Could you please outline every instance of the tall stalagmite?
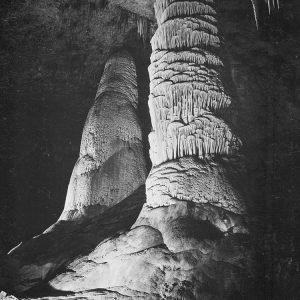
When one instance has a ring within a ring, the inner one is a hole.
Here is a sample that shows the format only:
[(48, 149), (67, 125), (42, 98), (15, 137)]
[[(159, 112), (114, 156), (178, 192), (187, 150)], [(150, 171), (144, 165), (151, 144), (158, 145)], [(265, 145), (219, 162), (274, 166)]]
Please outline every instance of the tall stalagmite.
[(142, 142), (142, 135), (137, 114), (138, 97), (136, 71), (134, 61), (130, 54), (125, 51), (114, 53), (107, 62), (97, 92), (95, 102), (89, 112), (83, 132), (79, 158), (74, 168), (69, 185), (64, 211), (58, 221), (41, 234), (28, 241), (23, 242), (9, 252), (8, 256), (1, 261), (0, 280), (0, 288), (17, 293), (23, 292), (45, 281), (67, 263), (79, 255), (84, 255), (97, 246), (101, 242), (116, 232), (128, 229), (134, 222), (144, 202), (144, 185), (147, 173)]
[(137, 115), (138, 100), (135, 65), (130, 56), (124, 52), (113, 55), (107, 62), (99, 85), (94, 104), (90, 110), (83, 131), (79, 158), (75, 166), (70, 180), (64, 210), (60, 219), (65, 220), (71, 220), (95, 216), (124, 199), (145, 182), (146, 176), (146, 171), (142, 140), (142, 134)]

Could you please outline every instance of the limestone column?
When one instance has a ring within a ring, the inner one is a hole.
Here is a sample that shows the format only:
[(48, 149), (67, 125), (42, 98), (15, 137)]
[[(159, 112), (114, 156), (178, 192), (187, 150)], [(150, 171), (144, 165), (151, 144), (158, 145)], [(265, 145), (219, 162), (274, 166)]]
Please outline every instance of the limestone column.
[(155, 11), (158, 27), (151, 41), (152, 48), (151, 63), (149, 68), (150, 80), (150, 87), (149, 106), (153, 130), (149, 136), (150, 148), (150, 155), (153, 165), (152, 170), (147, 180), (147, 204), (152, 207), (165, 206), (180, 200), (204, 204), (207, 203), (237, 214), (245, 214), (245, 208), (244, 201), (238, 191), (234, 188), (226, 174), (228, 169), (225, 164), (230, 165), (230, 160), (234, 161), (242, 142), (234, 133), (229, 123), (225, 119), (228, 113), (232, 100), (230, 96), (226, 91), (221, 77), (224, 67), (220, 54), (222, 47), (221, 39), (219, 34), (214, 0), (192, 1), (168, 0), (156, 0), (155, 5)]
[(60, 220), (76, 220), (100, 214), (106, 209), (116, 204), (127, 197), (146, 181), (146, 169), (142, 141), (142, 134), (137, 114), (138, 96), (135, 65), (130, 55), (124, 51), (112, 56), (107, 62), (96, 94), (95, 101), (88, 114), (83, 131), (79, 157), (73, 170), (68, 188), (65, 205)]

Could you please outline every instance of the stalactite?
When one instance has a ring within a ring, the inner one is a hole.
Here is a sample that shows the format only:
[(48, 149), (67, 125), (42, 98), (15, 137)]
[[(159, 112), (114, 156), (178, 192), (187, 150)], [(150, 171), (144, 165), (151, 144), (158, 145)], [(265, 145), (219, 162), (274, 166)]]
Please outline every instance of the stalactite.
[(124, 31), (124, 28), (128, 27), (131, 22), (135, 22), (136, 24), (137, 29), (137, 33), (140, 38), (142, 38), (143, 42), (146, 42), (149, 36), (149, 29), (150, 23), (151, 21), (147, 18), (136, 13), (132, 12), (130, 12), (122, 7), (123, 2), (119, 3), (118, 1), (113, 5), (117, 5), (115, 6), (114, 7), (111, 3), (111, 7), (113, 7), (118, 11), (117, 26), (120, 31)]
[(139, 36), (143, 39), (144, 43), (145, 42), (148, 36), (148, 32), (149, 20), (144, 17), (136, 16), (137, 27)]

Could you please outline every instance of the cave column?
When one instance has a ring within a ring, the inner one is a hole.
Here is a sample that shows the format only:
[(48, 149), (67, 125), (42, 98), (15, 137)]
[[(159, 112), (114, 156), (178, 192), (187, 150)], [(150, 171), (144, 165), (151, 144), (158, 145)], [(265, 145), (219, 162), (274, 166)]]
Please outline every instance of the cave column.
[(158, 27), (151, 41), (152, 48), (151, 63), (149, 67), (150, 83), (149, 107), (153, 131), (149, 134), (150, 152), (153, 168), (147, 180), (147, 205), (154, 207), (167, 205), (177, 200), (186, 200), (198, 203), (209, 203), (236, 213), (244, 213), (244, 206), (237, 191), (234, 190), (224, 175), (224, 168), (214, 160), (218, 157), (229, 158), (238, 153), (241, 143), (223, 117), (231, 106), (232, 99), (226, 92), (220, 75), (224, 66), (219, 54), (221, 49), (221, 43), (217, 25), (215, 6), (214, 0), (200, 1), (156, 0), (155, 5), (155, 11)]

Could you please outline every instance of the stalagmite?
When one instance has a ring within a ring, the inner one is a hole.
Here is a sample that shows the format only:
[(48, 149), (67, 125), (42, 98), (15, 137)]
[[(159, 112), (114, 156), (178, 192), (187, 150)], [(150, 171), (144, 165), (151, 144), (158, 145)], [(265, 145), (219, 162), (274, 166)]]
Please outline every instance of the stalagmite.
[(137, 89), (135, 65), (129, 55), (124, 52), (113, 56), (108, 60), (96, 95), (95, 102), (89, 112), (83, 131), (79, 158), (74, 168), (69, 185), (64, 210), (59, 220), (72, 220), (97, 215), (127, 197), (136, 189), (145, 182), (146, 172), (142, 141), (142, 134), (136, 113), (137, 107)]
[(89, 112), (83, 131), (79, 158), (74, 168), (70, 181), (64, 210), (59, 220), (42, 233), (30, 240), (21, 243), (10, 251), (4, 260), (1, 256), (0, 288), (13, 293), (21, 293), (41, 283), (46, 281), (65, 265), (76, 257), (87, 253), (105, 239), (118, 231), (129, 229), (135, 220), (144, 202), (144, 185), (147, 171), (145, 161), (142, 140), (142, 135), (137, 114), (137, 107), (138, 103), (136, 71), (132, 56), (124, 50), (115, 54), (107, 61), (102, 78), (99, 85), (95, 101)]

